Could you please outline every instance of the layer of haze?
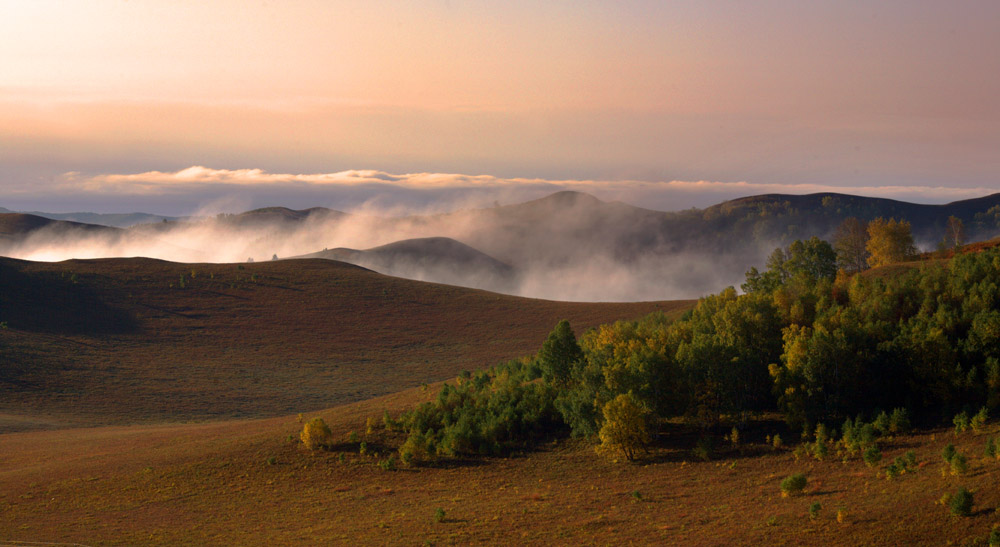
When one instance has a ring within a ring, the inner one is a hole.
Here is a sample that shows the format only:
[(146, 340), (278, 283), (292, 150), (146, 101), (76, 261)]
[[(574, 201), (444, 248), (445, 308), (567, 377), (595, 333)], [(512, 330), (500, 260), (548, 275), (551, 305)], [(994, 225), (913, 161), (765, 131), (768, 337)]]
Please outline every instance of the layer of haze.
[[(360, 265), (395, 276), (483, 289), (524, 296), (569, 301), (646, 301), (697, 297), (739, 282), (749, 264), (759, 262), (767, 246), (723, 255), (647, 245), (636, 251), (637, 234), (650, 238), (660, 214), (619, 204), (602, 204), (584, 195), (576, 199), (548, 199), (522, 205), (484, 209), (464, 209), (445, 214), (401, 216), (403, 211), (365, 208), (346, 215), (336, 212), (319, 212), (302, 221), (284, 221), (280, 214), (220, 215), (179, 222), (139, 225), (126, 230), (87, 231), (59, 228), (38, 229), (21, 242), (0, 246), (1, 255), (36, 261), (59, 261), (69, 259), (143, 256), (187, 263), (263, 261), (275, 257), (286, 259), (335, 248), (367, 249), (405, 240), (448, 237), (470, 247), (464, 250), (425, 241), (408, 243), (413, 254), (392, 256), (383, 261), (349, 260)], [(503, 263), (504, 270), (489, 269), (476, 261), (479, 251)]]
[[(989, 1), (794, 2), (568, 2), (362, 1), (203, 2), (91, 0), (0, 0), (0, 207), (34, 210), (141, 210), (180, 215), (228, 202), (236, 209), (267, 205), (356, 205), (377, 197), (372, 193), (339, 204), (327, 188), (317, 188), (202, 186), (156, 193), (64, 184), (68, 172), (79, 177), (177, 171), (199, 165), (232, 170), (259, 168), (271, 173), (338, 173), (356, 168), (394, 173), (464, 173), (517, 181), (714, 181), (752, 185), (725, 197), (754, 193), (755, 186), (817, 185), (852, 193), (852, 188), (952, 188), (960, 193), (924, 198), (943, 202), (998, 185), (1000, 139), (1000, 3)], [(677, 209), (719, 202), (719, 193), (682, 192), (660, 200), (658, 208)], [(447, 193), (383, 188), (393, 204), (425, 206)]]

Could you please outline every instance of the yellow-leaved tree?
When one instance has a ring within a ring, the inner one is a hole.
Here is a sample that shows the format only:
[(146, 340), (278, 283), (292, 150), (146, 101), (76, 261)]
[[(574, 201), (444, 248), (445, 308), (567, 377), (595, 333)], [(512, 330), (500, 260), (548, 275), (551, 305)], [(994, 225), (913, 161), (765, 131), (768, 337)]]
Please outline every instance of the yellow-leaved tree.
[(310, 450), (316, 450), (328, 446), (332, 441), (332, 432), (322, 419), (317, 417), (304, 424), (303, 429), (300, 434), (300, 438), (305, 446)]
[(907, 221), (897, 221), (892, 217), (888, 221), (880, 217), (869, 222), (867, 229), (869, 237), (866, 248), (869, 254), (868, 262), (870, 266), (876, 267), (909, 260), (916, 254), (911, 231), (911, 224)]
[(622, 455), (628, 460), (634, 460), (639, 450), (645, 448), (650, 441), (647, 420), (650, 411), (630, 392), (619, 395), (604, 405), (603, 409), (604, 423), (599, 432), (600, 442), (599, 451), (611, 456)]

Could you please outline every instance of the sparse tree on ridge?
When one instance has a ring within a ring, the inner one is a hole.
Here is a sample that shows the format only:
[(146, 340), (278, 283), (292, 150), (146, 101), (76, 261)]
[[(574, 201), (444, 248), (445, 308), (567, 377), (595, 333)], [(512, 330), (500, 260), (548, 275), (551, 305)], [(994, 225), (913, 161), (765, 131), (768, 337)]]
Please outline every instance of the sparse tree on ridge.
[(954, 216), (949, 216), (946, 226), (946, 232), (945, 237), (946, 245), (957, 248), (965, 243), (965, 233), (964, 224), (962, 220)]
[(870, 266), (875, 267), (901, 262), (911, 259), (916, 254), (911, 231), (911, 224), (907, 221), (898, 221), (891, 217), (887, 222), (884, 218), (879, 217), (869, 223), (867, 229), (869, 237), (866, 248), (870, 255), (868, 262)]

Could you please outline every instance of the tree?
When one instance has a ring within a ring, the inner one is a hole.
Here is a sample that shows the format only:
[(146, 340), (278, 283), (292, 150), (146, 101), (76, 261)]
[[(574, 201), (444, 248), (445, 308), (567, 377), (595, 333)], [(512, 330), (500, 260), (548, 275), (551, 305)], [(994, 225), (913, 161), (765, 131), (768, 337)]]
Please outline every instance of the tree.
[(954, 248), (957, 248), (965, 243), (965, 233), (964, 224), (961, 219), (950, 215), (947, 221), (945, 238), (946, 244)]
[(741, 287), (745, 293), (760, 292), (773, 292), (792, 278), (805, 275), (814, 281), (822, 279), (834, 279), (836, 272), (836, 254), (829, 243), (814, 236), (807, 240), (797, 240), (791, 243), (787, 249), (777, 248), (769, 255), (766, 263), (767, 271), (761, 274), (754, 266), (746, 274), (746, 281)]
[(332, 432), (322, 419), (317, 417), (311, 420), (305, 424), (300, 434), (300, 438), (305, 446), (310, 450), (316, 450), (328, 446), (332, 441)]
[(583, 359), (583, 353), (567, 320), (561, 320), (547, 338), (539, 352), (537, 358), (544, 379), (548, 382), (558, 385), (565, 385), (570, 379), (574, 364)]
[(869, 237), (865, 248), (871, 256), (868, 261), (870, 266), (875, 267), (905, 261), (912, 258), (916, 254), (911, 231), (911, 224), (907, 221), (897, 221), (892, 217), (888, 221), (880, 217), (869, 223), (867, 229)]
[(858, 219), (854, 217), (849, 217), (842, 222), (835, 232), (834, 245), (837, 257), (837, 263), (840, 268), (852, 273), (863, 271), (868, 267), (868, 252), (866, 248), (868, 237), (866, 226)]
[(603, 406), (604, 423), (598, 435), (601, 441), (600, 450), (607, 453), (624, 455), (626, 460), (634, 460), (638, 451), (646, 446), (651, 441), (647, 425), (647, 419), (649, 412), (631, 392), (624, 394), (620, 394)]
[(796, 240), (789, 247), (786, 256), (785, 269), (789, 277), (794, 277), (801, 274), (806, 274), (815, 280), (826, 279), (832, 280), (836, 273), (836, 253), (829, 243), (814, 236), (807, 240)]

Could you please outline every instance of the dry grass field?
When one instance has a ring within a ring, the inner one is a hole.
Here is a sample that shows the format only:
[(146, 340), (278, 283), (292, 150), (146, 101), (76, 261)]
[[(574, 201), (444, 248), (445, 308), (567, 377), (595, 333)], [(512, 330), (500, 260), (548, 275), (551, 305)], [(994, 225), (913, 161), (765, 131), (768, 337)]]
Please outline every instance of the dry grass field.
[[(293, 439), (301, 427), (295, 417), (185, 425), (114, 427), (11, 433), (0, 437), (0, 540), (67, 542), (89, 545), (378, 544), (424, 545), (509, 544), (622, 545), (629, 544), (728, 545), (985, 545), (992, 525), (1000, 524), (1000, 462), (980, 456), (987, 433), (955, 435), (949, 430), (926, 431), (889, 440), (883, 448), (886, 461), (913, 449), (918, 461), (916, 469), (888, 481), (855, 457), (845, 464), (834, 456), (822, 462), (765, 446), (762, 436), (782, 429), (776, 422), (762, 421), (749, 431), (741, 449), (722, 448), (711, 462), (696, 460), (691, 453), (692, 439), (682, 429), (664, 438), (637, 464), (614, 463), (600, 457), (585, 442), (566, 440), (504, 458), (488, 458), (387, 471), (376, 465), (400, 439), (384, 430), (365, 431), (366, 417), (400, 411), (436, 393), (438, 384), (319, 412), (343, 442), (332, 451), (311, 453)], [(976, 493), (972, 517), (953, 517), (939, 499), (962, 484)], [(942, 447), (949, 442), (969, 457), (970, 469), (965, 476), (943, 475)], [(809, 482), (803, 494), (782, 498), (779, 483), (793, 472), (806, 472)], [(346, 441), (351, 430), (367, 443), (370, 454), (358, 454), (359, 443)], [(809, 506), (817, 502), (823, 506), (815, 519), (809, 518)], [(441, 523), (434, 518), (438, 507), (445, 512)], [(846, 511), (842, 522), (837, 522), (837, 509)]]
[(342, 263), (325, 260), (295, 260), (247, 264), (180, 264), (140, 258), (37, 263), (0, 258), (0, 319), (7, 327), (0, 330), (0, 431), (59, 426), (121, 424), (271, 416), (314, 410), (394, 392), (535, 352), (559, 319), (568, 318), (578, 331), (613, 320), (636, 318), (657, 309), (675, 313), (692, 305), (691, 301), (612, 304), (563, 303), (513, 297), (481, 291), (393, 278)]
[[(4, 370), (0, 443), (0, 543), (37, 542), (112, 545), (388, 544), (393, 545), (538, 544), (587, 545), (987, 545), (991, 527), (1000, 524), (1000, 461), (982, 455), (987, 436), (1000, 436), (996, 422), (980, 433), (928, 430), (884, 440), (882, 465), (868, 468), (857, 455), (845, 461), (833, 452), (822, 462), (767, 443), (767, 435), (797, 439), (775, 416), (761, 416), (742, 432), (738, 448), (719, 442), (709, 462), (693, 454), (698, 433), (683, 423), (664, 424), (652, 448), (633, 464), (608, 461), (583, 440), (562, 439), (504, 457), (441, 461), (425, 467), (381, 468), (405, 437), (381, 426), (383, 411), (395, 415), (435, 396), (443, 378), (534, 352), (557, 320), (566, 316), (577, 329), (658, 309), (677, 315), (692, 303), (572, 304), (515, 298), (479, 291), (395, 279), (339, 263), (311, 260), (235, 265), (183, 265), (143, 259), (94, 260), (47, 264), (0, 259), (0, 279), (3, 285), (0, 339)], [(301, 425), (297, 412), (324, 418), (339, 441), (330, 451), (310, 452), (297, 440)], [(956, 517), (940, 500), (962, 485), (975, 493), (972, 516)], [(940, 453), (948, 442), (969, 458), (968, 472), (951, 475)], [(899, 477), (886, 479), (884, 465), (912, 449), (918, 463)], [(807, 475), (809, 483), (802, 494), (782, 497), (779, 484), (797, 471)]]

